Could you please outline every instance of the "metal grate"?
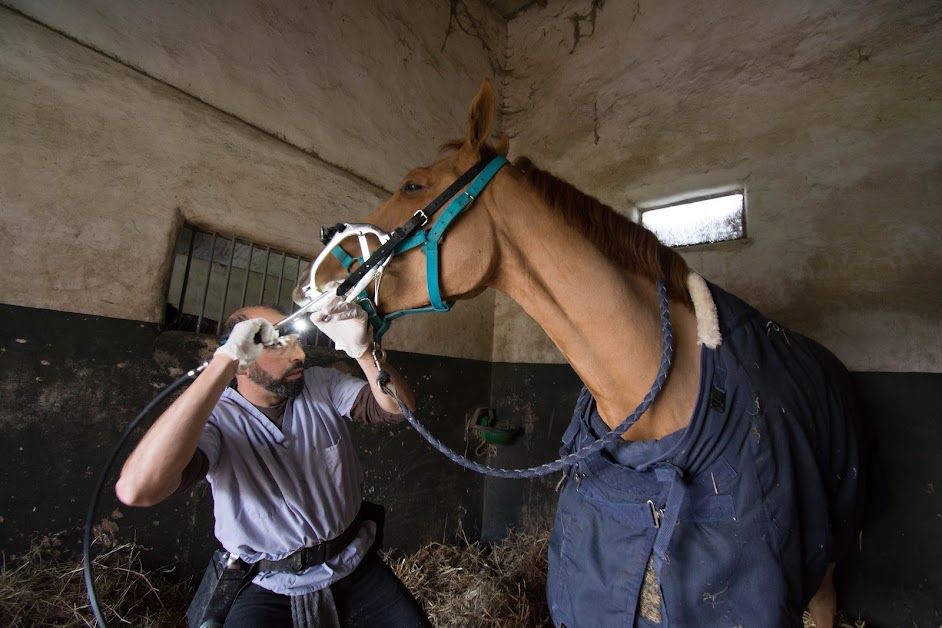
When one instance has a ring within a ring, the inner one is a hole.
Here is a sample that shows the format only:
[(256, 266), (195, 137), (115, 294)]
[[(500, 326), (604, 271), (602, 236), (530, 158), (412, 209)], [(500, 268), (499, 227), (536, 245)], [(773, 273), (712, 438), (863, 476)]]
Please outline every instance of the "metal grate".
[[(174, 247), (171, 278), (165, 314), (165, 329), (218, 334), (226, 317), (234, 311), (247, 305), (276, 305), (291, 313), (298, 308), (291, 300), (291, 293), (300, 275), (311, 260), (220, 233), (186, 225), (181, 231)], [(316, 344), (327, 344), (328, 340), (317, 333)]]

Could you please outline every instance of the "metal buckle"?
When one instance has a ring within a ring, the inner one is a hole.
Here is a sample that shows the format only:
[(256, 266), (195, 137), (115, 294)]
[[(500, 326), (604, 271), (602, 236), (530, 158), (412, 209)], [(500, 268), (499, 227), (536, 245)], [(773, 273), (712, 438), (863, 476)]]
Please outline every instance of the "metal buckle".
[(323, 542), (312, 548), (309, 548), (305, 553), (305, 564), (303, 568), (306, 569), (311, 566), (314, 566), (322, 564), (326, 562), (327, 546), (327, 542)]
[(659, 528), (662, 520), (664, 516), (664, 509), (657, 509), (652, 500), (648, 500), (647, 503), (651, 511), (652, 517), (654, 524), (654, 528)]
[(385, 361), (386, 357), (386, 353), (381, 347), (379, 342), (374, 341), (374, 344), (372, 350), (372, 357), (378, 372), (382, 370), (381, 363)]
[(311, 567), (325, 563), (326, 553), (326, 542), (312, 547), (302, 548), (290, 557), (290, 571), (299, 572), (303, 571)]
[[(280, 570), (299, 572), (304, 568), (305, 557), (302, 549), (285, 559), (287, 561), (286, 568)], [(276, 565), (282, 561), (271, 561)]]
[(422, 219), (422, 223), (418, 226), (423, 226), (428, 222), (429, 218), (427, 214), (426, 214), (424, 210), (420, 209), (412, 217), (416, 217), (421, 215)]

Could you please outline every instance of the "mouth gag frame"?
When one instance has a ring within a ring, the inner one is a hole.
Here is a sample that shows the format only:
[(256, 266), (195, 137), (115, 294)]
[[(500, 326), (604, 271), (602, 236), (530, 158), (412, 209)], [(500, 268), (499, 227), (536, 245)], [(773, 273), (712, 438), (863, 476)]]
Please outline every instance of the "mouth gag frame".
[[(316, 273), (330, 253), (351, 273), (336, 289), (335, 294), (344, 297), (347, 302), (356, 301), (367, 313), (374, 332), (374, 340), (378, 343), (394, 319), (406, 314), (431, 311), (448, 312), (454, 303), (444, 301), (441, 292), (439, 265), (440, 239), (461, 212), (469, 207), (501, 168), (509, 162), (499, 155), (481, 159), (425, 207), (414, 214), (407, 222), (388, 233), (373, 225), (362, 223), (341, 223), (329, 228), (321, 228), (321, 234), (325, 247), (311, 265), (307, 285), (301, 288), (306, 300), (297, 312), (276, 324), (276, 329), (283, 329), (303, 316), (317, 311), (331, 295), (332, 283), (321, 290), (316, 283)], [(379, 313), (379, 289), (383, 271), (393, 256), (421, 246), (426, 257), (427, 283), (430, 306), (388, 313), (384, 316)], [(361, 256), (354, 258), (341, 247), (340, 243), (355, 236), (360, 246)], [(449, 205), (429, 230), (419, 230), (450, 200)], [(371, 254), (367, 238), (368, 234), (376, 237), (381, 245)], [(365, 289), (372, 281), (374, 286), (372, 299)], [(357, 270), (350, 270), (358, 262)]]

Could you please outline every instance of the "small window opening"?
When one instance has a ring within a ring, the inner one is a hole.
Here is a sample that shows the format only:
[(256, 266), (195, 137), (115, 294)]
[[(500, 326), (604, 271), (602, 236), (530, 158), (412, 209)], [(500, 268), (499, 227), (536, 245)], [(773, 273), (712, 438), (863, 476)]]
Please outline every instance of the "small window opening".
[(298, 308), (291, 300), (292, 291), (298, 279), (310, 260), (302, 257), (220, 233), (185, 225), (181, 231), (174, 247), (171, 276), (165, 315), (165, 329), (218, 334), (227, 315), (246, 305), (277, 305), (287, 312), (293, 312)]
[(663, 244), (674, 247), (710, 243), (740, 239), (744, 237), (744, 193), (740, 192), (680, 203), (642, 211), (641, 224), (653, 232)]

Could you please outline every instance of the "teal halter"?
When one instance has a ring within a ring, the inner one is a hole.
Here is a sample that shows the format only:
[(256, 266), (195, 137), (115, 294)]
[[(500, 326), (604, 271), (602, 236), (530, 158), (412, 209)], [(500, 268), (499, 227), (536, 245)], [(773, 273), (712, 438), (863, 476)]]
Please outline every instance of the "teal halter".
[[(449, 189), (442, 194), (450, 194), (443, 199), (439, 197), (426, 208), (426, 214), (431, 215), (429, 208), (442, 203), (453, 197), (451, 202), (431, 229), (418, 231), (398, 243), (392, 250), (390, 255), (400, 254), (421, 246), (426, 256), (427, 284), (430, 306), (398, 311), (381, 316), (365, 290), (357, 297), (358, 304), (367, 312), (371, 324), (374, 329), (374, 338), (378, 341), (389, 328), (394, 319), (407, 314), (425, 312), (448, 312), (454, 303), (444, 301), (441, 294), (439, 264), (440, 248), (440, 239), (456, 217), (474, 201), (501, 168), (507, 163), (507, 159), (501, 156), (494, 156), (468, 186), (464, 192), (457, 195)], [(338, 245), (332, 250), (333, 254), (349, 272), (356, 261), (363, 265), (365, 260), (361, 257), (352, 257)]]

